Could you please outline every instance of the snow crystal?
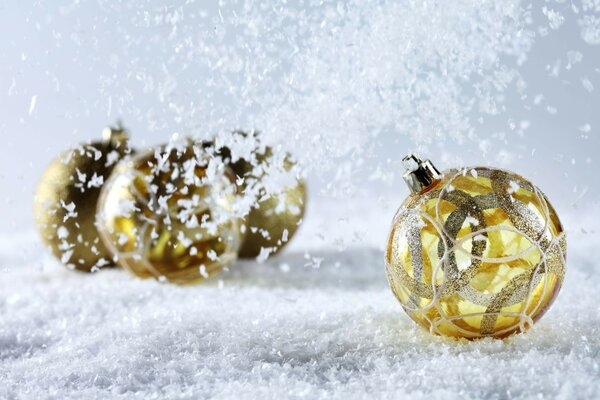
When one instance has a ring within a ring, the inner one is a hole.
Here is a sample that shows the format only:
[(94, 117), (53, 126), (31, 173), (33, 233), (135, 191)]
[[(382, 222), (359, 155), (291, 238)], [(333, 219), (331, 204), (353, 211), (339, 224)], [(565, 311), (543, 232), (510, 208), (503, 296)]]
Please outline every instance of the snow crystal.
[(269, 256), (274, 250), (275, 249), (271, 248), (262, 247), (260, 251), (258, 256), (256, 258), (257, 263), (259, 263), (260, 264), (265, 262), (269, 257)]
[(87, 188), (93, 188), (93, 187), (97, 188), (101, 188), (103, 185), (104, 181), (104, 177), (102, 176), (98, 176), (96, 172), (95, 171), (93, 175), (90, 179), (87, 184)]
[[(8, 97), (12, 96), (14, 94), (16, 86), (16, 81), (14, 77), (13, 77), (11, 81), (11, 85), (10, 85), (7, 93)], [(31, 106), (30, 107), (31, 109)]]
[(468, 224), (472, 225), (477, 226), (479, 225), (479, 221), (475, 218), (470, 215), (468, 215), (465, 219), (465, 220), (463, 224)]
[(577, 51), (571, 51), (567, 52), (567, 57), (568, 63), (566, 67), (567, 71), (573, 68), (573, 66), (581, 62), (583, 58), (583, 54), (581, 52)]
[(60, 239), (65, 239), (69, 236), (69, 232), (67, 228), (63, 226), (60, 226), (57, 230), (57, 237)]
[(518, 182), (510, 180), (512, 181), (509, 182), (509, 186), (507, 189), (507, 193), (511, 194), (511, 195), (516, 192), (520, 189), (520, 186)]
[(594, 91), (594, 86), (589, 77), (585, 76), (581, 78), (581, 81), (584, 88), (590, 93)]
[(63, 223), (64, 222), (71, 218), (75, 218), (79, 215), (78, 214), (75, 210), (76, 210), (76, 205), (72, 202), (71, 201), (68, 205), (62, 200), (59, 202), (61, 203), (61, 207), (68, 212), (64, 215), (63, 219)]
[(30, 116), (32, 115), (36, 107), (37, 101), (37, 95), (33, 95), (31, 99), (28, 113)]
[(207, 252), (207, 257), (212, 261), (217, 261), (219, 259), (217, 253), (212, 249)]
[(564, 23), (565, 19), (563, 15), (556, 11), (548, 8), (544, 6), (542, 9), (543, 12), (549, 20), (549, 25), (551, 29), (557, 29)]
[(200, 264), (199, 271), (200, 275), (205, 278), (209, 278), (209, 274), (208, 273), (205, 265), (203, 263), (201, 266)]
[(600, 0), (582, 0), (582, 7), (583, 11), (588, 12), (599, 12), (600, 14)]
[(578, 21), (581, 29), (581, 33), (582, 39), (586, 42), (590, 44), (600, 44), (600, 17), (592, 15), (586, 15)]

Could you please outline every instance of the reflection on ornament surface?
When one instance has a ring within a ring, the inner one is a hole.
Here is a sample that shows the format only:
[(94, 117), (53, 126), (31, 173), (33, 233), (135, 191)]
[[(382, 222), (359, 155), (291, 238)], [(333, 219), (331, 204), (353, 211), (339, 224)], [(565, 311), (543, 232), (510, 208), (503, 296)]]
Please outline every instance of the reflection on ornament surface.
[(118, 166), (102, 193), (98, 208), (101, 235), (104, 241), (117, 257), (119, 264), (140, 278), (154, 278), (180, 284), (191, 283), (209, 278), (235, 261), (241, 240), (240, 221), (233, 213), (236, 191), (231, 171), (227, 167), (219, 166), (206, 156), (201, 147), (187, 141), (178, 144), (165, 146), (158, 150), (146, 152)]
[(545, 313), (559, 292), (565, 274), (566, 239), (559, 218), (543, 193), (528, 181), (516, 174), (496, 169), (479, 167), (446, 171), (439, 181), (420, 193), (414, 193), (406, 199), (394, 218), (388, 241), (386, 256), (386, 267), (388, 279), (393, 292), (412, 319), (432, 333), (457, 337), (476, 338), (488, 336), (501, 337), (527, 330)]

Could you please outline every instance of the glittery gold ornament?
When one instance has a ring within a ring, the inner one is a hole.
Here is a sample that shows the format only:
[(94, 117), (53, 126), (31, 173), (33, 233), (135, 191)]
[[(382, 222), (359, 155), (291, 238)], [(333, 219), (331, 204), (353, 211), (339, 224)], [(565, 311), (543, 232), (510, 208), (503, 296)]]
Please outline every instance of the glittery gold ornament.
[(93, 271), (101, 267), (112, 266), (112, 256), (101, 241), (96, 226), (96, 207), (101, 188), (118, 161), (130, 153), (127, 131), (120, 127), (105, 129), (103, 140), (89, 144), (84, 144), (63, 153), (50, 164), (43, 174), (37, 188), (34, 205), (34, 215), (37, 228), (43, 240), (57, 257), (69, 268), (84, 271)]
[(411, 318), (432, 333), (456, 337), (477, 338), (488, 336), (500, 338), (529, 329), (548, 309), (560, 290), (565, 271), (566, 243), (565, 234), (556, 212), (543, 193), (529, 181), (514, 173), (486, 167), (466, 168), (439, 173), (429, 161), (422, 161), (413, 155), (404, 159), (408, 171), (404, 177), (413, 193), (406, 199), (394, 218), (389, 236), (386, 257), (387, 276), (393, 292)]
[(98, 206), (99, 229), (104, 243), (116, 256), (120, 265), (140, 278), (154, 278), (180, 284), (192, 283), (206, 279), (222, 270), (236, 259), (241, 240), (241, 222), (233, 213), (236, 191), (233, 174), (227, 167), (218, 168), (217, 164), (207, 156), (201, 146), (197, 146), (191, 141), (185, 140), (143, 153), (119, 165), (103, 189)]
[[(251, 209), (245, 220), (246, 224), (246, 232), (239, 253), (240, 258), (255, 258), (262, 253), (267, 256), (276, 254), (289, 243), (301, 224), (304, 215), (307, 198), (307, 192), (306, 183), (298, 178), (293, 184), (285, 188), (278, 193), (266, 195), (264, 189), (260, 191), (256, 197), (257, 205)], [(252, 159), (238, 158), (233, 159), (231, 151), (228, 147), (224, 146), (219, 148), (217, 152), (240, 180), (240, 188), (242, 192), (246, 191), (249, 183), (256, 183), (265, 178), (265, 169), (269, 163), (273, 162), (273, 149), (269, 146), (260, 147), (252, 153)], [(283, 161), (283, 169), (289, 171), (295, 165), (287, 155)], [(241, 131), (234, 131), (232, 135), (245, 138), (252, 135), (256, 138), (257, 132), (249, 133)], [(210, 147), (215, 145), (211, 142), (207, 142), (204, 147)]]

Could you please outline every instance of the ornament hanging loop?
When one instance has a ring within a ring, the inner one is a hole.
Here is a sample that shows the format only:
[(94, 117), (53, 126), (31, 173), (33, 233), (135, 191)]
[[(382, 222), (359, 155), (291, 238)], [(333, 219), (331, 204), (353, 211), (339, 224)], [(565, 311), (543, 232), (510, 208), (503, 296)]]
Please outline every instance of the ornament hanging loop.
[(414, 154), (406, 155), (402, 160), (402, 164), (407, 172), (402, 176), (412, 193), (420, 193), (428, 189), (433, 184), (441, 178), (441, 174), (433, 164), (428, 160), (424, 161)]

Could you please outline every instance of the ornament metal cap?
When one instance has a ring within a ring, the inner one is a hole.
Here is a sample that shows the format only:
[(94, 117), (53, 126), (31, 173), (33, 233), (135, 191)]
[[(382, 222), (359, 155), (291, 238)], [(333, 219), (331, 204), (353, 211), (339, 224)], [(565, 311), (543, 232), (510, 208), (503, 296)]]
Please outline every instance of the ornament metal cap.
[(407, 172), (402, 176), (412, 193), (419, 193), (424, 191), (431, 185), (441, 178), (441, 174), (433, 164), (428, 160), (424, 161), (414, 154), (406, 155), (402, 160), (402, 163)]
[(103, 138), (103, 142), (107, 144), (112, 148), (118, 148), (122, 146), (127, 146), (129, 139), (129, 131), (122, 125), (121, 121), (117, 121), (116, 127), (107, 127), (103, 130), (102, 134)]

